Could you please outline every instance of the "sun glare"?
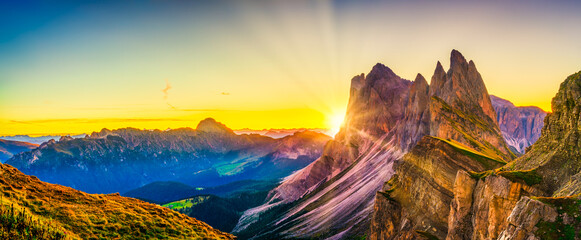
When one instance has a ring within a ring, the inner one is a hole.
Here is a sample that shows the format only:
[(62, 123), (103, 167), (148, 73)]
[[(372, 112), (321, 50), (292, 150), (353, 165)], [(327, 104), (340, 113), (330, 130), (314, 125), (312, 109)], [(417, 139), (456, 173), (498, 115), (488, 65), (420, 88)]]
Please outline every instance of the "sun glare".
[(344, 117), (345, 115), (345, 111), (340, 111), (332, 114), (327, 117), (327, 124), (331, 134), (333, 136), (338, 133), (343, 124)]

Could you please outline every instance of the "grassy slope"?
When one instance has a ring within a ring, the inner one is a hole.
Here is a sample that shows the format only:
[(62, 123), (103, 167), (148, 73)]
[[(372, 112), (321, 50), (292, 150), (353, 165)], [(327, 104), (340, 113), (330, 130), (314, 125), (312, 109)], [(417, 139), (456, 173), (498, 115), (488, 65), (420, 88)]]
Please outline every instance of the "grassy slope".
[(54, 229), (62, 229), (69, 239), (114, 239), (118, 238), (129, 239), (230, 239), (234, 236), (216, 230), (201, 221), (153, 204), (146, 203), (136, 199), (122, 197), (117, 194), (104, 195), (100, 194), (87, 194), (68, 187), (41, 182), (35, 177), (25, 175), (9, 165), (1, 164), (0, 169), (0, 187), (2, 191), (3, 204), (12, 205), (16, 208), (25, 211), (33, 218), (45, 222), (52, 222)]

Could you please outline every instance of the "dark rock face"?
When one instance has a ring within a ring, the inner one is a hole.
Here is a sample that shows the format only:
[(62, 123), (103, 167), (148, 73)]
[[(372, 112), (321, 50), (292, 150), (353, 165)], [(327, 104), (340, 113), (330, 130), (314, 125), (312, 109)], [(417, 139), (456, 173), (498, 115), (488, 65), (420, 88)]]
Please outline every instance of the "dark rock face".
[[(394, 177), (384, 186), (383, 192), (377, 195), (386, 195), (393, 203), (390, 209), (400, 206), (402, 208), (395, 211), (402, 217), (391, 224), (399, 223), (409, 225), (407, 233), (394, 232), (397, 234), (414, 235), (418, 231), (442, 239), (446, 237), (448, 224), (448, 217), (450, 210), (450, 204), (454, 197), (454, 183), (458, 170), (469, 171), (482, 171), (501, 166), (505, 163), (475, 151), (455, 141), (450, 141), (429, 136), (425, 136), (411, 151), (406, 154), (396, 168)], [(404, 225), (398, 225), (395, 229), (403, 229)], [(380, 222), (390, 221), (391, 219), (384, 219)]]
[(59, 142), (52, 140), (42, 144), (38, 149), (18, 155), (11, 159), (7, 163), (28, 174), (34, 175), (45, 181), (64, 185), (88, 192), (95, 193), (124, 192), (157, 181), (176, 181), (195, 186), (213, 186), (245, 179), (274, 179), (284, 177), (297, 170), (306, 166), (319, 157), (325, 144), (330, 138), (324, 134), (308, 132), (299, 132), (281, 139), (277, 139), (256, 135), (237, 135), (223, 125), (212, 119), (206, 119), (198, 124), (198, 130), (186, 128), (167, 131), (151, 131), (128, 128), (113, 131), (106, 129), (81, 139), (63, 138)]
[(403, 120), (403, 123), (398, 130), (397, 139), (402, 149), (407, 150), (416, 145), (419, 140), (425, 135), (429, 134), (430, 113), (429, 104), (430, 98), (429, 93), (430, 89), (428, 84), (424, 77), (420, 74), (418, 74), (415, 80), (412, 84), (409, 91), (409, 96)]
[[(371, 141), (384, 137), (389, 133), (394, 134), (399, 120), (403, 118), (404, 111), (408, 96), (408, 90), (410, 82), (399, 77), (389, 68), (381, 64), (376, 64), (367, 77), (357, 75), (352, 81), (354, 86), (351, 90), (351, 95), (344, 123), (346, 127), (342, 129), (332, 141), (326, 145), (325, 150), (322, 157), (311, 165), (286, 181), (275, 191), (282, 195), (277, 197), (283, 199), (293, 201), (300, 197), (310, 188), (324, 180), (329, 180), (352, 164), (363, 151), (371, 145)], [(289, 187), (295, 195), (289, 196), (284, 195)], [(363, 131), (366, 136), (361, 136)], [(300, 191), (294, 191), (296, 187)]]
[[(386, 198), (377, 201), (374, 216), (370, 235), (372, 239), (419, 239), (423, 237), (443, 239), (499, 239), (506, 240), (545, 239), (581, 239), (581, 189), (580, 185), (581, 165), (579, 150), (579, 126), (581, 110), (581, 72), (567, 77), (553, 101), (553, 112), (547, 115), (541, 136), (524, 155), (501, 167), (490, 165), (479, 168), (493, 170), (481, 171), (474, 167), (462, 167), (462, 158), (470, 162), (467, 158), (477, 152), (465, 152), (447, 159), (436, 155), (445, 152), (442, 146), (429, 147), (424, 141), (425, 137), (407, 154), (396, 168), (396, 175), (386, 185), (382, 193)], [(440, 166), (454, 166), (447, 171), (442, 169), (430, 170), (431, 165)], [(458, 168), (451, 188), (451, 173)], [(449, 214), (444, 213), (445, 205), (449, 205)], [(433, 164), (434, 160), (420, 159), (434, 157), (438, 164)], [(440, 218), (447, 215), (447, 219)], [(487, 152), (478, 152), (483, 155)]]
[(524, 154), (527, 147), (533, 144), (540, 137), (544, 119), (547, 114), (542, 109), (533, 106), (529, 107), (515, 107), (512, 103), (507, 100), (491, 95), (492, 104), (497, 114), (497, 120), (503, 136), (508, 145), (515, 151), (520, 154)]
[[(496, 116), (484, 83), (473, 62), (467, 62), (461, 54), (454, 50), (451, 55), (451, 66), (446, 74), (441, 64), (437, 64), (429, 91), (429, 101), (425, 101), (428, 112), (429, 120), (425, 121), (429, 127), (427, 133), (432, 136), (425, 136), (415, 145), (411, 149), (396, 166), (393, 178), (384, 186), (383, 191), (377, 194), (377, 198), (385, 197), (389, 203), (382, 203), (387, 208), (377, 207), (372, 221), (371, 239), (414, 239), (424, 237), (446, 238), (448, 231), (448, 217), (462, 215), (454, 222), (459, 226), (469, 225), (470, 218), (463, 215), (472, 206), (459, 201), (470, 196), (473, 189), (465, 188), (463, 197), (454, 198), (454, 185), (458, 171), (482, 171), (500, 167), (514, 157), (503, 139), (496, 121)], [(382, 225), (395, 226), (393, 232), (376, 233), (373, 226)], [(450, 206), (455, 202), (459, 212), (450, 213)], [(458, 230), (458, 234), (468, 236), (472, 232)], [(401, 218), (397, 219), (390, 215), (390, 211)], [(388, 215), (392, 217), (386, 218), (376, 217)]]
[(6, 140), (0, 139), (0, 163), (4, 162), (15, 155), (19, 153), (29, 151), (38, 147), (38, 145), (25, 142)]

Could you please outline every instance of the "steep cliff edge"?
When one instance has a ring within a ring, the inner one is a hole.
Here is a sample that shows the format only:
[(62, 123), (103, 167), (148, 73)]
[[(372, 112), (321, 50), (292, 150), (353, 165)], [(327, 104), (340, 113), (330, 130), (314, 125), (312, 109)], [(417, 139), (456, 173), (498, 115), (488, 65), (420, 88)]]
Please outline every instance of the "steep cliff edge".
[(413, 239), (423, 237), (445, 238), (448, 231), (448, 216), (450, 212), (450, 204), (454, 197), (454, 183), (458, 171), (482, 171), (501, 167), (513, 158), (512, 154), (503, 139), (496, 121), (496, 116), (483, 81), (473, 62), (467, 62), (461, 54), (454, 50), (451, 55), (451, 66), (447, 73), (438, 61), (430, 86), (428, 107), (429, 111), (429, 136), (424, 136), (403, 158), (395, 167), (395, 175), (376, 196), (376, 205), (371, 224), (370, 239)]
[(517, 107), (509, 101), (493, 95), (491, 95), (491, 101), (497, 115), (497, 120), (503, 136), (505, 140), (512, 150), (519, 154), (524, 154), (527, 147), (536, 142), (541, 135), (544, 118), (548, 114), (541, 109), (533, 106)]
[[(552, 102), (553, 113), (547, 114), (541, 136), (524, 155), (502, 167), (489, 172), (471, 173), (478, 182), (471, 185), (457, 179), (457, 188), (473, 189), (474, 193), (471, 198), (467, 196), (462, 204), (452, 204), (450, 213), (448, 239), (519, 239), (581, 239), (580, 185), (579, 178), (581, 167), (581, 156), (579, 152), (579, 128), (581, 101), (581, 72), (570, 76), (561, 84), (560, 89)], [(472, 224), (467, 224), (463, 226), (455, 225), (460, 219), (470, 219)], [(471, 206), (470, 211), (460, 211), (459, 205)], [(467, 174), (458, 172), (458, 176)], [(460, 195), (460, 191), (454, 193)]]
[(446, 139), (453, 139), (495, 158), (509, 160), (515, 157), (506, 144), (496, 121), (496, 115), (482, 77), (478, 72), (473, 61), (467, 62), (459, 51), (453, 50), (450, 59), (450, 69), (446, 73), (438, 61), (430, 86), (430, 109), (431, 113), (430, 126), (430, 135)]
[(573, 182), (578, 181), (578, 176), (581, 170), (581, 71), (570, 76), (562, 83), (558, 92), (552, 101), (552, 113), (548, 114), (545, 120), (545, 125), (542, 130), (542, 135), (536, 143), (532, 145), (530, 149), (526, 154), (504, 167), (503, 170), (535, 170), (543, 177), (538, 187), (549, 195), (562, 196), (573, 195), (581, 193), (581, 186), (571, 187)]
[[(453, 197), (453, 185), (457, 170), (482, 171), (500, 167), (514, 157), (503, 139), (490, 98), (481, 77), (472, 61), (468, 62), (458, 51), (454, 50), (451, 55), (451, 66), (447, 73), (438, 62), (432, 81), (433, 89), (419, 73), (414, 82), (403, 80), (387, 67), (378, 63), (367, 76), (361, 74), (352, 79), (349, 103), (343, 129), (326, 146), (322, 157), (305, 168), (289, 177), (277, 188), (271, 192), (267, 203), (245, 213), (235, 229), (239, 236), (257, 239), (278, 238), (330, 238), (337, 239), (364, 234), (369, 225), (381, 230), (381, 224), (391, 224), (402, 235), (417, 236), (416, 230), (426, 230), (424, 234), (446, 235), (446, 222), (450, 202)], [(438, 214), (423, 215), (423, 207), (412, 201), (416, 198), (429, 201)], [(400, 212), (401, 217), (380, 211), (384, 206)], [(401, 172), (394, 179), (399, 179), (383, 186), (383, 182), (391, 178), (395, 171)], [(400, 227), (409, 228), (409, 231), (399, 231)], [(420, 188), (428, 188), (428, 192), (422, 193)], [(432, 156), (425, 156), (425, 151), (432, 152)], [(381, 216), (394, 219), (386, 222)], [(403, 154), (412, 151), (402, 160)], [(375, 209), (376, 216), (370, 218)]]

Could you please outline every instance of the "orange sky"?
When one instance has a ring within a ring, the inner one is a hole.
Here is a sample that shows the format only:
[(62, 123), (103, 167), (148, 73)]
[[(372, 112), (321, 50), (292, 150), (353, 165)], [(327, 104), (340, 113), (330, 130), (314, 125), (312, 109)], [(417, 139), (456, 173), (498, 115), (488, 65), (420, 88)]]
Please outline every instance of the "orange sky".
[(518, 105), (535, 105), (547, 110), (560, 84), (568, 75), (581, 70), (581, 32), (576, 31), (581, 23), (580, 4), (573, 1), (557, 1), (550, 3), (539, 1), (489, 1), (485, 2), (463, 1), (360, 1), (324, 1), (276, 1), (205, 1), (136, 3), (109, 1), (87, 4), (76, 3), (48, 4), (34, 7), (17, 5), (0, 8), (0, 22), (8, 24), (0, 35), (0, 107), (0, 135), (87, 133), (105, 128), (134, 127), (152, 129), (195, 127), (201, 119), (212, 117), (234, 129), (249, 128), (335, 128), (345, 111), (348, 99), (350, 79), (355, 75), (368, 72), (375, 63), (382, 62), (404, 78), (413, 79), (418, 72), (430, 79), (438, 59), (447, 67), (450, 50), (457, 49), (476, 63), (490, 93), (509, 100)]

